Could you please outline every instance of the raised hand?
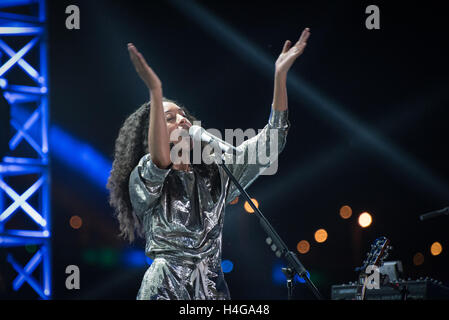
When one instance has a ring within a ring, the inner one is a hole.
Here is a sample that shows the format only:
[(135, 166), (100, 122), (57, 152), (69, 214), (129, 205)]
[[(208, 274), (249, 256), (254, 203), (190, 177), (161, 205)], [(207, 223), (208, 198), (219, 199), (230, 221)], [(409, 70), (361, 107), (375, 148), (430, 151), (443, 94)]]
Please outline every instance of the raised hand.
[(282, 51), (275, 64), (276, 73), (281, 74), (286, 74), (295, 61), (303, 52), (307, 44), (307, 41), (310, 35), (310, 29), (306, 28), (302, 33), (298, 41), (291, 47), (292, 43), (289, 39), (285, 43)]
[(143, 81), (150, 90), (161, 88), (162, 85), (160, 80), (156, 74), (148, 64), (143, 56), (132, 43), (128, 43), (128, 49), (130, 56), (132, 62), (138, 74)]

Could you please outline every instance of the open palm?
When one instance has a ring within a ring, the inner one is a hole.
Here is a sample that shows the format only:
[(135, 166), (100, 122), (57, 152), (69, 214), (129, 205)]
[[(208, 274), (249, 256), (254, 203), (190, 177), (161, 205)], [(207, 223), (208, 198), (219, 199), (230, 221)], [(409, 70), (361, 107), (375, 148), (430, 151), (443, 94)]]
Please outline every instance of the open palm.
[(275, 64), (276, 72), (281, 73), (287, 73), (290, 68), (293, 64), (296, 59), (302, 54), (307, 44), (307, 41), (310, 35), (310, 29), (306, 28), (302, 33), (298, 41), (291, 47), (292, 43), (289, 39), (285, 43), (282, 51)]
[(161, 86), (161, 81), (151, 67), (147, 63), (143, 56), (132, 43), (128, 43), (128, 49), (130, 58), (139, 76), (150, 90)]

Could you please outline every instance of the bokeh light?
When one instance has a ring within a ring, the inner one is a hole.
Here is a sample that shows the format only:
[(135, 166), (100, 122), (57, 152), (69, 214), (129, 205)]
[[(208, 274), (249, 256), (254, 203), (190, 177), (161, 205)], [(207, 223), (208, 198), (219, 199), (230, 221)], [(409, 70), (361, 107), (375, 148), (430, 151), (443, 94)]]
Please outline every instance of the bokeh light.
[(415, 266), (419, 266), (423, 264), (424, 262), (424, 255), (420, 252), (419, 252), (415, 254), (413, 258), (413, 263)]
[(233, 270), (233, 266), (234, 266), (233, 262), (229, 260), (222, 260), (222, 264), (221, 262), (222, 269), (224, 273), (228, 273), (232, 271)]
[(327, 231), (324, 229), (320, 229), (316, 231), (314, 235), (315, 240), (319, 243), (322, 243), (326, 241), (328, 237)]
[(441, 243), (437, 242), (434, 242), (431, 246), (430, 250), (432, 255), (435, 256), (439, 255), (440, 254), (441, 254), (443, 248), (442, 247)]
[(77, 229), (81, 228), (82, 224), (82, 220), (79, 216), (75, 215), (70, 218), (70, 225), (73, 229)]
[(239, 199), (239, 197), (237, 197), (229, 203), (232, 205), (237, 204)]
[(363, 228), (366, 228), (370, 226), (372, 222), (372, 217), (368, 212), (364, 212), (359, 216), (358, 221), (359, 225)]
[(352, 210), (350, 206), (346, 205), (340, 208), (340, 214), (341, 218), (346, 219), (350, 218), (352, 215)]
[[(245, 201), (244, 208), (248, 213), (254, 213), (254, 210), (253, 209), (247, 201)], [(254, 203), (257, 208), (259, 208), (259, 204), (257, 200), (253, 198), (250, 199), (254, 202)]]
[(300, 240), (297, 245), (297, 249), (299, 253), (304, 254), (310, 251), (310, 245), (308, 241), (306, 240)]

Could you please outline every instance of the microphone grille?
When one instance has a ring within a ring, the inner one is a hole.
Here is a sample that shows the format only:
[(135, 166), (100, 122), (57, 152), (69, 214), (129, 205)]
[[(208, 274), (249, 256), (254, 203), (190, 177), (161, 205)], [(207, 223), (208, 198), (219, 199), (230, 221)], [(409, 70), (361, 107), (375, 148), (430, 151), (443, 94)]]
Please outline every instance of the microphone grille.
[(196, 125), (192, 125), (189, 129), (189, 134), (190, 136), (194, 136), (198, 134), (201, 134), (202, 129), (201, 127)]

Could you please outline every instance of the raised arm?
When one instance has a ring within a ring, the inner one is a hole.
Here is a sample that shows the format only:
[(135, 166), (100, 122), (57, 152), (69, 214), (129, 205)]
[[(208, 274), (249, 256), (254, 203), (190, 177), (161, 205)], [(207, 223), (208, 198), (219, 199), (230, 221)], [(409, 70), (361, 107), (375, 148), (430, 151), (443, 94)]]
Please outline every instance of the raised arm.
[(139, 76), (143, 80), (150, 92), (150, 97), (151, 105), (148, 138), (149, 150), (151, 157), (151, 159), (156, 166), (162, 169), (167, 168), (171, 163), (170, 157), (169, 138), (164, 112), (163, 105), (162, 83), (156, 74), (148, 64), (142, 55), (133, 44), (129, 43), (128, 46), (128, 50), (132, 61)]
[(273, 100), (272, 106), (273, 110), (282, 111), (287, 110), (288, 106), (287, 91), (286, 86), (287, 74), (294, 62), (303, 52), (307, 44), (307, 41), (310, 35), (310, 28), (305, 28), (300, 37), (293, 47), (291, 47), (292, 43), (289, 39), (284, 44), (283, 49), (275, 64), (275, 78)]
[[(294, 61), (303, 53), (310, 35), (310, 31), (307, 27), (302, 33), (296, 44), (292, 48), (290, 39), (286, 41), (280, 55), (275, 64), (275, 77), (272, 107), (268, 123), (262, 131), (256, 136), (244, 142), (238, 147), (242, 152), (228, 167), (244, 189), (250, 186), (259, 175), (276, 160), (278, 155), (284, 148), (289, 127), (288, 114), (287, 88), (286, 86), (287, 74)], [(270, 155), (270, 161), (264, 165), (259, 163), (252, 163), (247, 161), (251, 155), (255, 155), (260, 158), (261, 154)], [(230, 203), (240, 193), (233, 183), (229, 186), (226, 203)], [(229, 154), (224, 157), (231, 162)], [(272, 136), (273, 129), (277, 134)], [(238, 162), (240, 157), (242, 161)]]

